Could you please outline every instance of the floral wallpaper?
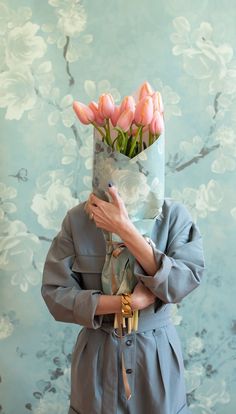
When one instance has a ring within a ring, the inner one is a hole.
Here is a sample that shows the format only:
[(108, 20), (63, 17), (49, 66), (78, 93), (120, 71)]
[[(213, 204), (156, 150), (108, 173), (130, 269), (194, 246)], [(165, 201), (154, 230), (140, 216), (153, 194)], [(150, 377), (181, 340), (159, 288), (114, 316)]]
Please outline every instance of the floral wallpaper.
[(66, 414), (69, 402), (71, 352), (80, 327), (54, 321), (47, 310), (40, 293), (43, 264), (51, 241), (60, 228), (60, 224), (67, 210), (86, 199), (91, 189), (92, 155), (92, 130), (78, 123), (71, 108), (72, 99), (88, 102), (99, 97), (100, 93), (111, 91), (117, 103), (125, 95), (133, 93), (140, 84), (146, 80), (162, 93), (165, 106), (166, 134), (166, 196), (182, 201), (190, 210), (202, 233), (207, 267), (202, 285), (180, 304), (173, 306), (173, 316), (183, 347), (188, 398), (188, 403), (193, 414), (234, 414), (236, 405), (236, 317), (234, 304), (236, 291), (235, 274), (235, 247), (236, 203), (235, 180), (236, 158), (236, 61), (235, 27), (236, 11), (234, 1), (203, 0), (199, 3), (194, 0), (109, 0), (46, 0), (41, 2), (32, 0), (0, 0), (0, 120), (1, 124), (0, 243), (0, 351), (1, 355), (0, 378), (0, 413)]

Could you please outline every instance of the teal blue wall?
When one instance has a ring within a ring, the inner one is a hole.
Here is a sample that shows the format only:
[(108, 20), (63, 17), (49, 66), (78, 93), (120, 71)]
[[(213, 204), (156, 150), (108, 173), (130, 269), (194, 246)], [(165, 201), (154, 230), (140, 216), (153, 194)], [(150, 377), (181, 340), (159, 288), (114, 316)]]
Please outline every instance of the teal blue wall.
[(79, 327), (55, 322), (48, 312), (40, 294), (43, 263), (52, 238), (56, 233), (67, 210), (79, 202), (85, 200), (91, 189), (92, 129), (82, 126), (75, 120), (71, 107), (72, 100), (76, 99), (87, 103), (106, 91), (112, 92), (117, 102), (125, 95), (131, 94), (145, 79), (162, 92), (165, 105), (166, 133), (166, 195), (182, 201), (189, 208), (203, 235), (207, 269), (202, 285), (174, 309), (174, 320), (183, 343), (189, 404), (194, 414), (234, 414), (236, 405), (235, 383), (236, 379), (235, 252), (236, 197), (235, 191), (236, 141), (236, 87), (235, 30), (236, 10), (234, 1), (204, 0), (200, 2), (193, 0), (85, 0), (81, 3), (71, 0), (29, 1), (0, 1), (0, 77), (1, 161), (0, 206), (1, 246), (0, 265), (0, 350), (1, 354), (0, 413), (66, 414), (68, 405), (70, 370), (70, 355)]

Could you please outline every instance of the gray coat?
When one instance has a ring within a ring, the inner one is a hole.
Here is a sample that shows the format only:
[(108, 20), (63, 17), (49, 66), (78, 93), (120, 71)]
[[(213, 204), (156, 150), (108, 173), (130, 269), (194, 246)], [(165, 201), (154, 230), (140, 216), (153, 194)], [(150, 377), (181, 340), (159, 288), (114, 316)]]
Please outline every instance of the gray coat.
[[(162, 265), (154, 276), (148, 276), (136, 260), (135, 265), (135, 276), (145, 284), (157, 297), (156, 303), (139, 312), (139, 332), (127, 335), (122, 339), (118, 338), (113, 329), (113, 315), (94, 315), (101, 291), (101, 273), (105, 257), (105, 243), (101, 229), (97, 228), (84, 211), (84, 202), (69, 210), (63, 221), (61, 230), (54, 239), (48, 253), (45, 264), (42, 285), (42, 295), (50, 312), (57, 321), (77, 324), (82, 326), (73, 350), (71, 368), (71, 390), (69, 414), (145, 414), (189, 414), (186, 402), (183, 361), (180, 342), (174, 326), (171, 321), (170, 312), (171, 303), (178, 303), (200, 284), (205, 265), (204, 260), (201, 236), (197, 227), (193, 222), (187, 210), (182, 204), (165, 199), (163, 206), (163, 217), (156, 220), (153, 228), (152, 237), (156, 247), (152, 246), (156, 261)], [(123, 349), (126, 370), (132, 392), (131, 400), (126, 400), (121, 373), (121, 349)]]

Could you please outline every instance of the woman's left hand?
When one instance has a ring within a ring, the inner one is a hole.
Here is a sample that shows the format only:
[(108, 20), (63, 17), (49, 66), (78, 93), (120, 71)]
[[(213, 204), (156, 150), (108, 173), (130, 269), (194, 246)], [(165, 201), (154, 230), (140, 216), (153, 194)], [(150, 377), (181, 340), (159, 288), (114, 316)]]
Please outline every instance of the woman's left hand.
[(117, 188), (114, 186), (108, 188), (108, 192), (112, 198), (112, 202), (107, 202), (102, 200), (97, 197), (92, 193), (90, 195), (85, 208), (90, 217), (94, 220), (97, 227), (108, 231), (120, 235), (126, 227), (132, 224), (129, 218), (126, 208), (122, 199), (118, 193)]

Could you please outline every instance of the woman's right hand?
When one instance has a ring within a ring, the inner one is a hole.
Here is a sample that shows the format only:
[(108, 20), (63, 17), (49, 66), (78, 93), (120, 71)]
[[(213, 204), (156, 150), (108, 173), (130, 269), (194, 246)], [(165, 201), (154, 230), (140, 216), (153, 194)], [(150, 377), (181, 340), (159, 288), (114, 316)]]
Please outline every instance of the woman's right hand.
[(156, 297), (140, 280), (136, 285), (131, 296), (131, 306), (132, 310), (143, 309), (147, 307), (155, 302)]

